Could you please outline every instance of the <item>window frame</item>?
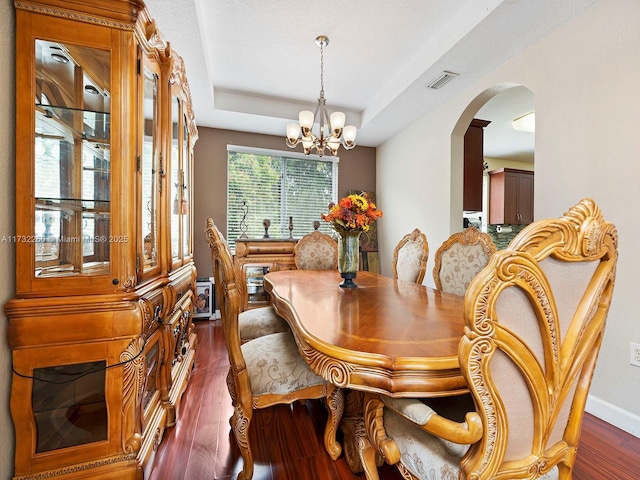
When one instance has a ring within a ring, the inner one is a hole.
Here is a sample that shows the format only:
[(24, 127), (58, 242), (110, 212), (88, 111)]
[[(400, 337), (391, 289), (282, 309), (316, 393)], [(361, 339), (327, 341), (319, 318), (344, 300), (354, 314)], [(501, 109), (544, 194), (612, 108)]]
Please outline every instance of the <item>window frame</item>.
[[(229, 222), (231, 217), (230, 212), (231, 202), (230, 204), (229, 177), (230, 157), (232, 153), (237, 154), (263, 155), (268, 156), (283, 158), (282, 171), (286, 174), (286, 162), (291, 160), (302, 161), (324, 162), (332, 164), (332, 187), (331, 202), (338, 202), (338, 188), (339, 162), (340, 158), (337, 156), (321, 156), (313, 154), (308, 155), (298, 152), (293, 152), (281, 150), (264, 148), (243, 146), (227, 144), (227, 166), (226, 170), (227, 176), (226, 209), (227, 219), (226, 223), (227, 233), (227, 241), (231, 249), (235, 254), (235, 238), (229, 238), (230, 226)], [(333, 233), (330, 225), (325, 222), (321, 222), (319, 230), (329, 234)], [(288, 232), (286, 237), (283, 232), (274, 230), (269, 231), (271, 237), (276, 238), (288, 238)], [(286, 199), (280, 198), (281, 211), (286, 211)], [(320, 212), (324, 212), (328, 211), (328, 204), (320, 207)], [(311, 233), (313, 227), (309, 225), (307, 233)], [(286, 177), (282, 177), (283, 185)], [(299, 223), (296, 227), (300, 228)]]

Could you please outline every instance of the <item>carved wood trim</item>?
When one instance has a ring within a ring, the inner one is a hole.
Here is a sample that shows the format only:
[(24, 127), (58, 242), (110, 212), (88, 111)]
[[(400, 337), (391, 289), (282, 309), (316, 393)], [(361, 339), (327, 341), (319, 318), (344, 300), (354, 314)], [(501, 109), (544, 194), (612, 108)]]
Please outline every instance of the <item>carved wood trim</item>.
[(136, 460), (136, 453), (127, 453), (129, 454), (119, 455), (102, 459), (97, 461), (78, 464), (69, 467), (50, 470), (45, 472), (29, 475), (19, 476), (20, 480), (41, 480), (49, 478), (61, 477), (67, 475), (75, 474), (88, 471), (99, 468), (120, 463), (129, 463)]
[[(120, 355), (120, 360), (123, 364), (123, 389), (122, 412), (124, 418), (128, 418), (128, 412), (134, 411), (134, 435), (140, 435), (141, 431), (141, 414), (139, 406), (141, 403), (142, 393), (144, 386), (144, 377), (145, 373), (144, 368), (145, 358), (141, 353), (145, 344), (145, 337), (139, 336), (134, 339)], [(123, 438), (122, 441), (124, 451), (130, 451), (131, 448), (135, 449), (140, 447), (137, 441), (127, 438)], [(123, 429), (123, 435), (127, 432)]]
[(28, 2), (18, 1), (14, 1), (14, 5), (16, 9), (25, 10), (46, 15), (58, 17), (80, 22), (93, 24), (123, 30), (133, 30), (134, 26), (132, 23), (116, 21), (116, 20), (74, 12), (68, 10), (52, 7), (45, 7), (41, 5), (35, 5)]
[(392, 268), (393, 277), (398, 279), (397, 265), (399, 253), (402, 248), (409, 242), (421, 242), (423, 246), (423, 256), (421, 257), (418, 277), (416, 279), (415, 283), (421, 284), (425, 276), (429, 252), (429, 247), (426, 235), (416, 228), (410, 233), (405, 235), (398, 243), (394, 249), (393, 255)]
[[(349, 386), (351, 373), (355, 371), (355, 366), (347, 362), (338, 361), (319, 352), (305, 345), (301, 346), (301, 353), (314, 372), (321, 376), (330, 383), (343, 388)], [(296, 335), (296, 340), (299, 346), (302, 344), (300, 340)]]

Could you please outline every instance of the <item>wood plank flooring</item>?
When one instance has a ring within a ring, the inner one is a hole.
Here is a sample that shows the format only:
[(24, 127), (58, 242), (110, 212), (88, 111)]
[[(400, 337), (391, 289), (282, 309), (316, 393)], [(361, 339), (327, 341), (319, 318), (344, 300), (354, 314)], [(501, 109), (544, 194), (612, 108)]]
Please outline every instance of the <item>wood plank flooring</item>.
[[(167, 429), (157, 452), (155, 464), (148, 480), (235, 480), (242, 467), (242, 460), (230, 429), (228, 420), (232, 412), (230, 399), (226, 387), (228, 360), (220, 321), (204, 321), (195, 324), (199, 341), (192, 376), (178, 410), (178, 420), (175, 427)], [(319, 401), (308, 401), (304, 405), (299, 403), (257, 411), (252, 419), (250, 441), (254, 449), (255, 467), (254, 480), (364, 480), (364, 474), (356, 475), (351, 472), (342, 456), (336, 461), (332, 461), (324, 449), (322, 437), (326, 415), (324, 405)], [(640, 440), (588, 414), (584, 419), (582, 436), (573, 476), (573, 480), (634, 480), (640, 478)], [(402, 480), (396, 468), (385, 464), (379, 470), (381, 480)]]

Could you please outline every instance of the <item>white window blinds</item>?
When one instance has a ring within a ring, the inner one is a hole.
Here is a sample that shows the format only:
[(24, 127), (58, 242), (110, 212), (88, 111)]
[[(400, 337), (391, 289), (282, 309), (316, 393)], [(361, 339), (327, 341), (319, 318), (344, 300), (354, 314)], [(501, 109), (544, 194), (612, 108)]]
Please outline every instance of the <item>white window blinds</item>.
[(338, 158), (297, 155), (280, 151), (233, 146), (228, 145), (227, 239), (231, 248), (235, 250), (235, 239), (245, 231), (248, 238), (262, 238), (265, 234), (263, 219), (270, 219), (269, 236), (273, 238), (289, 238), (289, 217), (293, 218), (293, 237), (298, 238), (313, 231), (313, 221), (320, 221), (320, 231), (331, 233), (330, 225), (321, 220), (320, 214), (328, 212), (328, 203), (337, 201)]

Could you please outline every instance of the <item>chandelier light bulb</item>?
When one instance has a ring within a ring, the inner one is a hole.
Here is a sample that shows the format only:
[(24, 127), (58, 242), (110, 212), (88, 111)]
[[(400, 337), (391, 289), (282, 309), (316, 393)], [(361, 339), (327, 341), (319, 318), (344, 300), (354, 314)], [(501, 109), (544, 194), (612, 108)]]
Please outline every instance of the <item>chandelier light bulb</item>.
[(288, 123), (287, 126), (287, 136), (288, 144), (294, 144), (295, 147), (295, 141), (296, 143), (301, 132), (301, 128), (299, 124), (293, 123)]
[(306, 111), (301, 111), (299, 114), (299, 122), (301, 127), (303, 128), (312, 129), (314, 121), (314, 116), (313, 112), (305, 110)]
[(301, 142), (303, 146), (303, 150), (306, 155), (309, 155), (311, 152), (311, 147), (312, 149), (314, 143), (312, 138), (310, 137), (303, 137)]
[(346, 149), (351, 149), (355, 147), (355, 141), (357, 130), (355, 126), (346, 126), (343, 130), (343, 138)]
[(334, 136), (339, 137), (342, 132), (342, 128), (344, 127), (344, 119), (345, 121), (344, 113), (340, 112), (332, 112), (329, 122), (331, 125), (331, 130)]
[(339, 139), (335, 137), (330, 137), (329, 141), (327, 142), (331, 155), (335, 156), (337, 154), (340, 144)]

